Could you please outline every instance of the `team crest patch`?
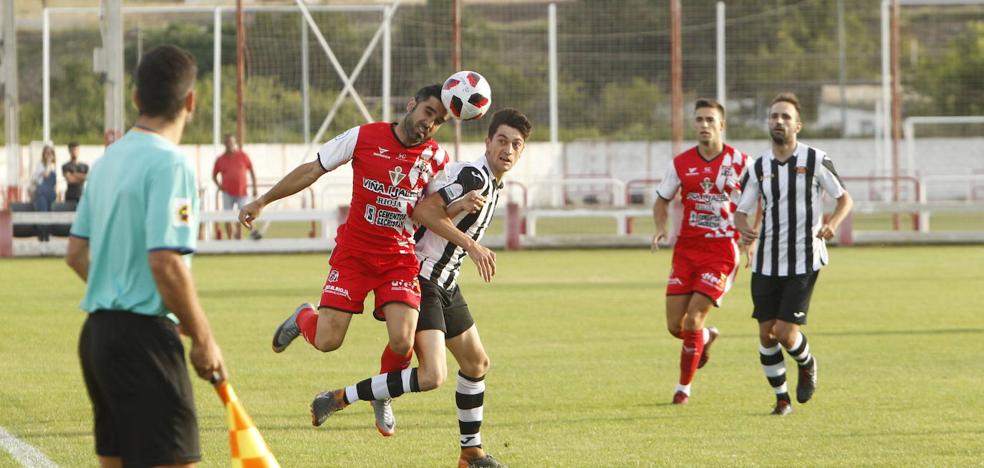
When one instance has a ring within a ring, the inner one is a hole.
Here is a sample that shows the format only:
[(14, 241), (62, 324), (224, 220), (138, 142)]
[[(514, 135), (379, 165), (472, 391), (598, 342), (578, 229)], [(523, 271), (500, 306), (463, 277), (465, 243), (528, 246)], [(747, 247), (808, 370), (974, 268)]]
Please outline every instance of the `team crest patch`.
[(700, 185), (705, 193), (709, 193), (711, 189), (712, 189), (714, 185), (713, 182), (711, 182), (710, 178), (705, 177), (701, 183), (700, 184)]
[(187, 198), (174, 198), (171, 202), (172, 224), (177, 227), (188, 226), (191, 224), (191, 201)]
[(329, 274), (328, 278), (328, 282), (337, 282), (339, 278), (339, 274), (338, 270), (332, 269)]
[(393, 186), (398, 186), (406, 176), (403, 172), (402, 167), (398, 166), (388, 172)]

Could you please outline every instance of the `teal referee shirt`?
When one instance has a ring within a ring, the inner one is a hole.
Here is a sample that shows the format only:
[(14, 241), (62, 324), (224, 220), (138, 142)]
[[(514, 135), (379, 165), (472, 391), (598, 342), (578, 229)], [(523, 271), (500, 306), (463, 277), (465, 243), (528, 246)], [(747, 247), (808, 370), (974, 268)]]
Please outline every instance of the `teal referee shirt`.
[(103, 156), (93, 165), (70, 232), (72, 236), (89, 240), (90, 260), (86, 292), (81, 304), (83, 310), (90, 312), (102, 309), (125, 310), (144, 315), (159, 316), (168, 315), (148, 264), (148, 253), (157, 250), (173, 250), (185, 255), (184, 260), (190, 267), (191, 253), (195, 250), (198, 233), (198, 209), (197, 180), (190, 159), (181, 152), (178, 147), (160, 135), (132, 130), (109, 146)]

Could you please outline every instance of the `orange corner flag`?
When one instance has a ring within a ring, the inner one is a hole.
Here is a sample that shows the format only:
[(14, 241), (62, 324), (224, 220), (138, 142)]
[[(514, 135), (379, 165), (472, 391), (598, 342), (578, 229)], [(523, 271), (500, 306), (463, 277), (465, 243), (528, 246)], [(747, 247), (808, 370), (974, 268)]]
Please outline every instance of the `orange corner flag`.
[(279, 464), (267, 446), (260, 433), (238, 399), (237, 395), (226, 380), (215, 386), (217, 392), (227, 408), (228, 420), (230, 432), (230, 445), (233, 468), (280, 468)]

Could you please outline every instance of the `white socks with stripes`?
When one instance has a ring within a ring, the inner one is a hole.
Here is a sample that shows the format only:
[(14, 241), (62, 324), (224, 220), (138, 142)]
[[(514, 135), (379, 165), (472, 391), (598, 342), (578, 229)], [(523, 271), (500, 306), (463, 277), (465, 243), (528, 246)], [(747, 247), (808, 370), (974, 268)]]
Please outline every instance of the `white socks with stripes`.
[(359, 400), (371, 401), (398, 397), (407, 392), (420, 392), (419, 387), (416, 367), (377, 375), (345, 388), (345, 400), (349, 404)]
[(799, 332), (794, 342), (793, 346), (789, 349), (787, 351), (791, 357), (795, 360), (800, 368), (809, 367), (811, 364), (812, 356), (807, 338), (805, 336), (802, 332)]
[(476, 378), (466, 376), (459, 371), (457, 378), (456, 395), (456, 403), (460, 434), (460, 446), (464, 448), (475, 447), (479, 448), (482, 446), (480, 430), (483, 418), (483, 410), (485, 386), (484, 376)]
[(781, 347), (778, 344), (769, 348), (760, 345), (759, 349), (760, 355), (760, 361), (764, 372), (770, 385), (773, 389), (778, 399), (790, 400), (786, 380), (786, 371)]

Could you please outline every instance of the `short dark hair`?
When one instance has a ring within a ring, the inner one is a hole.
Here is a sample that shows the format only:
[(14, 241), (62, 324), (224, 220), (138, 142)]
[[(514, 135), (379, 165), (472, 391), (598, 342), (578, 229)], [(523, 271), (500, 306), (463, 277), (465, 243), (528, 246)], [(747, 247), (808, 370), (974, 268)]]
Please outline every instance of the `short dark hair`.
[(512, 108), (505, 108), (498, 111), (492, 116), (492, 120), (489, 126), (488, 133), (488, 138), (492, 138), (495, 134), (500, 126), (505, 125), (514, 128), (520, 132), (524, 140), (528, 139), (532, 129), (532, 124), (526, 116), (517, 110)]
[(186, 51), (175, 46), (165, 45), (156, 48), (146, 53), (141, 59), (136, 72), (136, 93), (139, 103), (139, 114), (164, 118), (171, 120), (177, 116), (183, 105), (187, 93), (193, 89), (197, 72), (197, 66), (193, 57)]
[(419, 89), (414, 96), (415, 103), (420, 103), (427, 100), (428, 98), (433, 97), (441, 101), (441, 91), (442, 89), (440, 84), (432, 84)]
[(76, 141), (72, 141), (68, 143), (67, 147), (70, 149), (75, 148), (80, 146), (80, 144)]
[(794, 93), (790, 92), (782, 92), (775, 97), (770, 104), (770, 108), (775, 104), (779, 102), (786, 102), (792, 105), (795, 109), (797, 113), (797, 117), (800, 117), (801, 113), (800, 107), (800, 103), (797, 97)]
[(701, 108), (710, 108), (717, 109), (721, 116), (723, 121), (725, 117), (725, 108), (720, 102), (715, 99), (711, 98), (698, 98), (695, 102), (694, 110), (697, 110)]

